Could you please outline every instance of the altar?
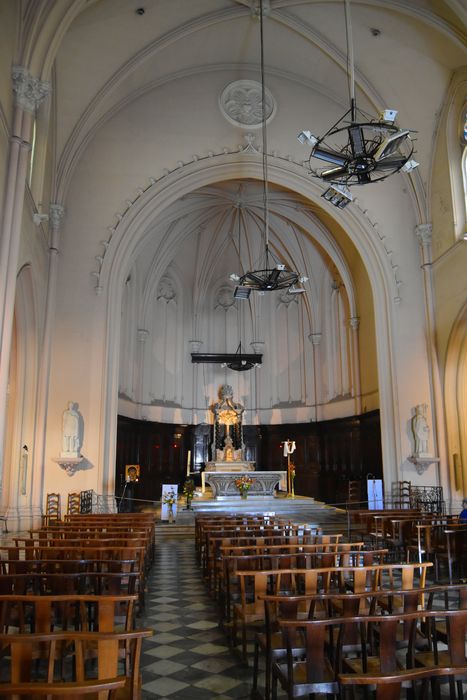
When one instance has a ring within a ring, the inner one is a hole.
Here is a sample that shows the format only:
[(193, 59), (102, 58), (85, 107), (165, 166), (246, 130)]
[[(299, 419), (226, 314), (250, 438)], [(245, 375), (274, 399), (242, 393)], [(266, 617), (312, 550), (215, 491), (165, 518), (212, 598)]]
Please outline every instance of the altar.
[(258, 471), (244, 470), (240, 471), (221, 472), (217, 471), (205, 471), (203, 475), (205, 482), (210, 485), (215, 499), (220, 499), (228, 497), (236, 496), (240, 499), (240, 493), (234, 482), (243, 475), (251, 477), (252, 481), (247, 497), (270, 497), (275, 495), (275, 488), (282, 484), (286, 483), (287, 471)]
[(206, 472), (218, 472), (222, 473), (227, 472), (240, 472), (255, 471), (255, 463), (247, 461), (222, 461), (218, 462), (206, 462)]
[(206, 482), (210, 485), (214, 499), (223, 499), (234, 496), (240, 498), (241, 494), (235, 482), (243, 476), (248, 476), (252, 481), (246, 497), (261, 498), (274, 496), (276, 487), (287, 488), (286, 471), (255, 471), (255, 462), (245, 459), (246, 452), (243, 440), (243, 430), (242, 419), (245, 409), (242, 404), (234, 400), (232, 387), (228, 385), (221, 385), (219, 392), (219, 400), (211, 407), (214, 417), (213, 442), (211, 448), (212, 460), (207, 462), (205, 469), (201, 474), (202, 493), (205, 493)]

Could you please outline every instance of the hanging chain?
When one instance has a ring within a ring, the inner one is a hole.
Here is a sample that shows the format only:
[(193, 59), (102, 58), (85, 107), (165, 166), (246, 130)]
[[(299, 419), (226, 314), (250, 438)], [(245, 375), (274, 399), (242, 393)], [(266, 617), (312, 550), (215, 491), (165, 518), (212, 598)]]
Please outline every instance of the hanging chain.
[(261, 102), (262, 106), (262, 158), (263, 180), (263, 189), (264, 229), (266, 260), (266, 268), (269, 268), (269, 217), (268, 194), (268, 174), (267, 151), (266, 107), (265, 90), (264, 48), (264, 32), (263, 21), (264, 17), (263, 10), (263, 0), (260, 0), (260, 38), (261, 60), (261, 94), (262, 98)]

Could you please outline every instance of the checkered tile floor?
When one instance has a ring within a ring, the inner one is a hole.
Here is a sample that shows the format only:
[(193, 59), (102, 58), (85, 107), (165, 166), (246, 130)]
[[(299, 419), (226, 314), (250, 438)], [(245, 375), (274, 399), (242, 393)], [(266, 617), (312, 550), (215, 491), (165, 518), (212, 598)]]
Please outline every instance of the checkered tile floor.
[[(213, 697), (217, 700), (250, 699), (252, 684), (252, 652), (249, 667), (241, 662), (239, 651), (230, 648), (224, 631), (219, 628), (216, 603), (208, 596), (195, 555), (194, 537), (183, 538), (170, 535), (157, 541), (155, 562), (149, 577), (145, 615), (138, 619), (138, 625), (154, 629), (154, 636), (145, 642), (141, 661), (143, 682), (142, 700), (209, 700)], [(449, 686), (442, 684), (441, 698), (450, 698)], [(264, 679), (260, 672), (259, 689), (264, 689)], [(285, 700), (286, 695), (278, 689), (278, 700)]]
[(137, 623), (154, 629), (154, 636), (145, 642), (141, 661), (143, 682), (142, 700), (151, 698), (177, 700), (222, 700), (250, 698), (252, 669), (242, 664), (235, 652), (229, 648), (225, 633), (219, 628), (216, 604), (207, 594), (196, 558), (193, 538), (182, 539), (173, 537), (159, 540), (156, 547), (156, 559), (150, 575), (145, 614)]

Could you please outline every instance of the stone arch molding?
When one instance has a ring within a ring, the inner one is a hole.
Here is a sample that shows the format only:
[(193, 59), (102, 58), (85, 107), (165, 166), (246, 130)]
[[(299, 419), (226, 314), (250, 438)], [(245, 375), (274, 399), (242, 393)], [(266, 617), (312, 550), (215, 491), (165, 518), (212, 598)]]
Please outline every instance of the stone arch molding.
[[(254, 143), (255, 137), (251, 134), (245, 134), (247, 146), (239, 146), (235, 152), (225, 148), (219, 153), (210, 152), (207, 156), (201, 157), (195, 156), (192, 161), (187, 163), (179, 162), (174, 170), (164, 170), (162, 176), (157, 179), (150, 177), (148, 186), (136, 188), (136, 196), (127, 198), (125, 210), (115, 213), (115, 222), (107, 227), (109, 234), (108, 238), (100, 242), (101, 249), (95, 257), (97, 268), (90, 273), (95, 280), (95, 291), (98, 296), (103, 292), (105, 280), (109, 268), (104, 263), (110, 246), (115, 251), (114, 241), (118, 244), (121, 234), (145, 207), (149, 206), (154, 194), (156, 197), (161, 189), (165, 189), (163, 181), (168, 179), (167, 185), (171, 188), (173, 180), (185, 171), (189, 174), (194, 170), (198, 170), (201, 163), (206, 162), (209, 169), (211, 161), (224, 163), (240, 155), (242, 163), (252, 156), (261, 157), (261, 151), (257, 149)], [(367, 210), (360, 207), (358, 198), (354, 198), (353, 207), (358, 209), (360, 214), (366, 219), (388, 260), (392, 274), (393, 296), (395, 303), (401, 302), (400, 289), (404, 282), (399, 278), (398, 267), (394, 260), (393, 251), (387, 246), (386, 239), (377, 222), (371, 221), (367, 214)], [(304, 164), (298, 164), (289, 156), (282, 156), (274, 152), (268, 154), (268, 159), (272, 164), (271, 179), (277, 168), (281, 172), (285, 169), (299, 169), (308, 184), (308, 191), (303, 194), (306, 198), (324, 203), (319, 199), (321, 192), (315, 181), (311, 180)], [(344, 270), (342, 274), (350, 295), (351, 316), (356, 315), (353, 305), (352, 287), (349, 283), (349, 275)], [(337, 246), (333, 246), (333, 252), (325, 245), (330, 257), (338, 259), (342, 270), (346, 268), (343, 258), (338, 251)], [(316, 225), (324, 234), (325, 228), (317, 222)], [(261, 171), (250, 177), (262, 178)], [(303, 224), (303, 216), (299, 222), (297, 216), (296, 225)], [(335, 210), (329, 205), (323, 205), (330, 210)], [(143, 237), (136, 240), (140, 246)], [(248, 167), (254, 167), (254, 164), (248, 163)], [(240, 177), (246, 177), (242, 171)], [(347, 224), (348, 217), (343, 217)]]
[(467, 422), (467, 303), (455, 321), (450, 336), (447, 350), (445, 376), (445, 403), (451, 482), (455, 491), (460, 496), (465, 496), (467, 488), (467, 432), (466, 428)]
[[(104, 347), (103, 406), (101, 413), (101, 462), (104, 466), (103, 489), (113, 493), (116, 434), (116, 422), (118, 399), (118, 352), (120, 333), (120, 310), (124, 285), (128, 272), (128, 263), (134, 258), (155, 220), (162, 215), (168, 206), (196, 189), (227, 180), (246, 178), (261, 179), (261, 161), (256, 155), (239, 158), (238, 154), (227, 154), (198, 161), (165, 176), (144, 191), (120, 218), (113, 232), (100, 268), (101, 285), (106, 290), (106, 342)], [(367, 270), (374, 297), (375, 325), (377, 344), (379, 390), (381, 411), (385, 421), (382, 441), (385, 476), (389, 481), (395, 480), (397, 465), (401, 463), (401, 450), (397, 411), (398, 394), (396, 381), (394, 300), (398, 295), (393, 266), (379, 234), (375, 235), (376, 227), (357, 206), (342, 212), (329, 205), (328, 210), (350, 237), (358, 251)], [(271, 182), (295, 192), (312, 202), (326, 208), (326, 202), (320, 199), (321, 189), (306, 173), (304, 168), (291, 162), (272, 159), (269, 172)]]

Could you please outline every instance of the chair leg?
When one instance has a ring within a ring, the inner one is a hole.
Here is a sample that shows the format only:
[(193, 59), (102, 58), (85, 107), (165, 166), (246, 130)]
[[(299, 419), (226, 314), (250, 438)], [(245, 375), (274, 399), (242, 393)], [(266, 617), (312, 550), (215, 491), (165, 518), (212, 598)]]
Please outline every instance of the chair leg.
[(276, 676), (273, 671), (272, 676), (272, 681), (271, 696), (271, 700), (277, 700), (277, 676)]
[(242, 657), (245, 662), (247, 662), (247, 641), (246, 628), (246, 624), (242, 624)]
[(252, 689), (251, 694), (253, 698), (256, 695), (258, 683), (259, 663), (259, 643), (257, 639), (255, 639), (254, 653), (253, 674)]

